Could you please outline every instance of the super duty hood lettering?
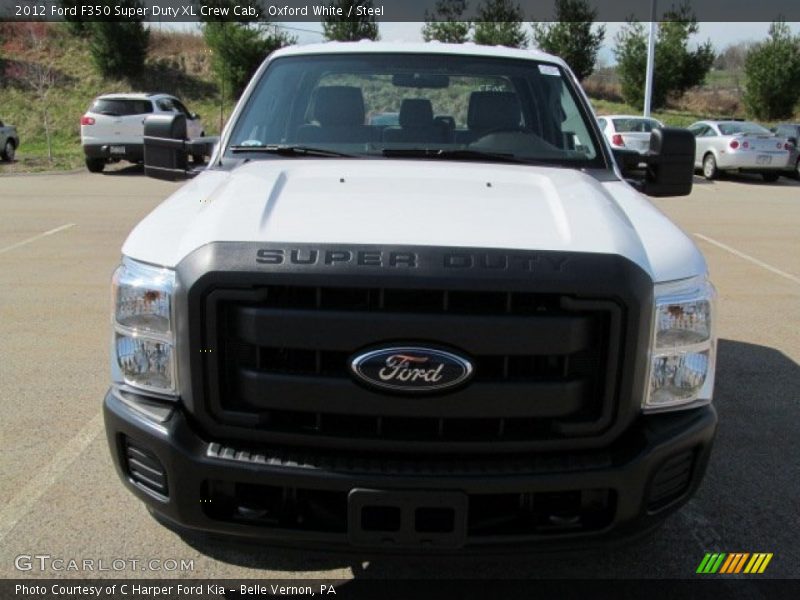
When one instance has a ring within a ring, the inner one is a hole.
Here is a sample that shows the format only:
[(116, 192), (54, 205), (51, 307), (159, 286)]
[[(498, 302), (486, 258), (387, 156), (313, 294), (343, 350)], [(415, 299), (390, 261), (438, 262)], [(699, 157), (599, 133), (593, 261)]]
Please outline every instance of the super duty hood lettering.
[(546, 270), (552, 272), (561, 272), (569, 261), (569, 257), (544, 254), (491, 252), (449, 251), (428, 254), (415, 251), (294, 248), (261, 248), (256, 251), (256, 263), (263, 265), (330, 266), (367, 267), (382, 267), (411, 269), (416, 268), (424, 261), (432, 262), (434, 266), (455, 270), (476, 269), (488, 269), (502, 271), (516, 271), (531, 272), (539, 270)]

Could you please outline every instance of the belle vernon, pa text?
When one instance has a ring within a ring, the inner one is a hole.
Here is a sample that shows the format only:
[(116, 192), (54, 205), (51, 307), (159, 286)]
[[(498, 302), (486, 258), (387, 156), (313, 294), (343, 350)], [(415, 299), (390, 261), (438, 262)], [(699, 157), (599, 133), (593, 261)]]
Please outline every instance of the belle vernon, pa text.
[(184, 585), (184, 584), (157, 586), (133, 583), (106, 585), (72, 585), (68, 584), (36, 585), (15, 584), (15, 596), (41, 596), (49, 593), (55, 596), (95, 596), (99, 598), (116, 594), (136, 596), (161, 597), (191, 597), (203, 594), (209, 595), (213, 594), (222, 596), (230, 591), (237, 591), (243, 596), (256, 594), (263, 595), (298, 597), (305, 595), (314, 597), (318, 594), (322, 596), (337, 595), (333, 584), (301, 585), (303, 586), (277, 584), (261, 585), (241, 585), (237, 588), (226, 589), (224, 585), (214, 584)]

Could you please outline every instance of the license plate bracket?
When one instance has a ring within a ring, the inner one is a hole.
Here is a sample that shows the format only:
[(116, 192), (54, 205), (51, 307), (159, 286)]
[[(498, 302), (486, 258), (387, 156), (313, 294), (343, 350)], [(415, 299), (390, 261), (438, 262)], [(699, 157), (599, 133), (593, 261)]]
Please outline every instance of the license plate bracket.
[(348, 494), (348, 534), (350, 542), (357, 546), (392, 548), (459, 548), (466, 542), (467, 528), (468, 498), (466, 494), (456, 491), (420, 491), (382, 490), (355, 488)]
[(772, 158), (770, 155), (765, 155), (761, 154), (763, 155), (757, 155), (756, 160), (757, 165), (762, 166), (771, 164)]

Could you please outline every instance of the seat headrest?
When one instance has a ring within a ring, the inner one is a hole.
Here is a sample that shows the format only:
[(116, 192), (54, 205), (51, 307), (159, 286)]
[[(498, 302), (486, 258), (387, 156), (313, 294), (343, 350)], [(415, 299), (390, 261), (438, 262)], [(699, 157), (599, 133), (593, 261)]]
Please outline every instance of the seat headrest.
[(521, 106), (518, 96), (512, 92), (477, 91), (470, 94), (467, 122), (469, 130), (484, 131), (498, 129), (514, 129), (520, 126), (521, 118)]
[(401, 103), (399, 114), (399, 123), (402, 128), (415, 128), (432, 127), (434, 119), (431, 100), (426, 99), (404, 99)]
[(365, 112), (363, 96), (361, 88), (352, 86), (325, 86), (317, 89), (315, 94), (314, 117), (322, 126), (351, 126), (364, 125), (365, 117)]

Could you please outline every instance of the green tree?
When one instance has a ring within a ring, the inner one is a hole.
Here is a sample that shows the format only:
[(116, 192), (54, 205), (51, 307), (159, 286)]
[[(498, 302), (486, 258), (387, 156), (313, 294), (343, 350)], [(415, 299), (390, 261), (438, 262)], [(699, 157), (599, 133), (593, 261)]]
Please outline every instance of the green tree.
[(513, 0), (484, 0), (478, 9), (477, 19), (475, 24), (473, 40), (476, 44), (489, 45), (502, 45), (512, 47), (523, 48), (527, 46), (527, 35), (523, 29), (523, 13), (518, 3), (514, 5)]
[(80, 37), (87, 37), (90, 33), (90, 22), (83, 19), (80, 15), (80, 6), (84, 3), (80, 0), (60, 0), (59, 3), (63, 8), (68, 9), (78, 8), (78, 14), (75, 16), (65, 15), (64, 20), (67, 30), (73, 35)]
[(432, 13), (426, 12), (426, 23), (423, 27), (422, 34), (425, 41), (436, 40), (445, 43), (463, 43), (468, 41), (471, 27), (471, 22), (462, 19), (467, 7), (467, 0), (438, 0)]
[[(131, 18), (121, 22), (89, 21), (90, 51), (94, 64), (103, 76), (118, 78), (139, 76), (143, 70), (149, 42), (149, 30), (145, 28), (142, 19)], [(138, 0), (125, 0), (111, 1), (105, 0), (102, 4), (132, 8), (142, 8), (143, 4)]]
[[(680, 97), (689, 89), (703, 82), (715, 59), (715, 54), (710, 40), (700, 44), (693, 50), (689, 50), (689, 38), (698, 32), (698, 25), (687, 3), (664, 14), (664, 21), (659, 23), (655, 51), (652, 103), (653, 108), (662, 108), (670, 97)], [(625, 101), (639, 109), (643, 108), (647, 55), (647, 39), (643, 25), (637, 21), (631, 20), (616, 36), (614, 51), (618, 64), (617, 68)]]
[(372, 0), (334, 0), (331, 6), (342, 8), (342, 16), (329, 16), (323, 18), (323, 32), (326, 40), (335, 41), (357, 41), (362, 39), (379, 40), (379, 28), (374, 16), (367, 14), (357, 16), (357, 9), (369, 9), (373, 8)]
[[(212, 68), (219, 82), (222, 95), (237, 96), (241, 93), (259, 66), (270, 53), (284, 46), (295, 43), (296, 39), (259, 18), (253, 18), (248, 20), (238, 21), (230, 21), (222, 19), (208, 19), (202, 25), (203, 36), (212, 53)], [(214, 6), (231, 8), (236, 4), (242, 5), (242, 1), (226, 0), (216, 0)]]
[(590, 8), (587, 0), (556, 0), (555, 9), (555, 20), (551, 23), (533, 23), (533, 39), (538, 47), (565, 60), (579, 80), (583, 80), (593, 72), (599, 50), (605, 38), (605, 26), (600, 26), (593, 31), (593, 24), (597, 15), (597, 10)]
[(800, 97), (800, 36), (793, 36), (788, 25), (783, 20), (771, 23), (768, 39), (752, 47), (746, 55), (744, 70), (746, 79), (743, 99), (748, 112), (756, 118), (768, 120), (782, 119), (791, 117)]

